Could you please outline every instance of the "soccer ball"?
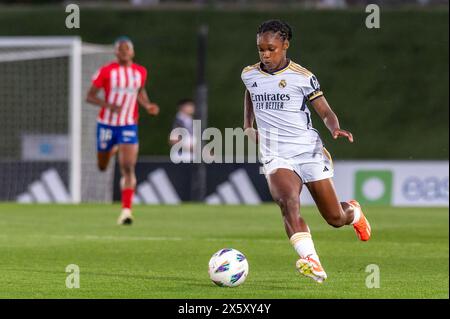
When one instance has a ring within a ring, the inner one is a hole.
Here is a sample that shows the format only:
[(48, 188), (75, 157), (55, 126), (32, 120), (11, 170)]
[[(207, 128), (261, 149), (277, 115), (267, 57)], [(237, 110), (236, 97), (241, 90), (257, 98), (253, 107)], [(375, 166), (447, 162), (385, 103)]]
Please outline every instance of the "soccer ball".
[(209, 274), (210, 278), (216, 285), (221, 286), (235, 287), (238, 286), (244, 282), (249, 272), (249, 266), (246, 258), (244, 254), (237, 250), (232, 248), (224, 248), (215, 253), (211, 258), (209, 262)]

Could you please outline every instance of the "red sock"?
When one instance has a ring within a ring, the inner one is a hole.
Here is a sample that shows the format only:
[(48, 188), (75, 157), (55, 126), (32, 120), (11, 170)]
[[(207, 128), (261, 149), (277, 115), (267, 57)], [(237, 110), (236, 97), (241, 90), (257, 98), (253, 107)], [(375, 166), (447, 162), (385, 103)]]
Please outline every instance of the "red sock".
[(123, 189), (122, 192), (122, 208), (126, 208), (131, 209), (134, 192), (134, 189), (130, 188), (128, 189)]

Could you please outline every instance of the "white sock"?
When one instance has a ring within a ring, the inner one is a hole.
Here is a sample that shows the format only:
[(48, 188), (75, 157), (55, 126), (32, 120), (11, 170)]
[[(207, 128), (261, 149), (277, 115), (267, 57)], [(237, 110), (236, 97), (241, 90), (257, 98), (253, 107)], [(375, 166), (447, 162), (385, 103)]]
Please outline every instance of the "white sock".
[(122, 214), (131, 215), (132, 213), (131, 209), (127, 208), (122, 208)]
[(361, 210), (360, 208), (349, 203), (349, 205), (351, 205), (354, 209), (354, 217), (352, 223), (351, 223), (352, 225), (358, 222), (361, 216)]
[(291, 236), (290, 241), (296, 251), (301, 258), (306, 258), (304, 257), (310, 256), (316, 260), (319, 261), (319, 259), (314, 246), (311, 235), (309, 232), (297, 232)]

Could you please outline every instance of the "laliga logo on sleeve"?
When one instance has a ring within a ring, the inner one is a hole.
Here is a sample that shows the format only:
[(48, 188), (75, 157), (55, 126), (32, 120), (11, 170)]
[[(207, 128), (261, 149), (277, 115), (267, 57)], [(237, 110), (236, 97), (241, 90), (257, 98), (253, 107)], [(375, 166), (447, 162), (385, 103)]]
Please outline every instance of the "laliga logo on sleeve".
[(316, 77), (313, 75), (311, 78), (310, 83), (312, 87), (314, 90), (318, 90), (320, 89), (320, 85)]
[(284, 79), (279, 82), (279, 87), (281, 88), (285, 88), (287, 86), (286, 79), (285, 81)]

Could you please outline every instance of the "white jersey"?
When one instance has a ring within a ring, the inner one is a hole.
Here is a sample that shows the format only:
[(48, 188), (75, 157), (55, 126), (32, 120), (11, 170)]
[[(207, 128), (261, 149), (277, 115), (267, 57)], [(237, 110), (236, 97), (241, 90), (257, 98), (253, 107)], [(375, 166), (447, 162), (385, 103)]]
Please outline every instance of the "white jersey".
[(259, 149), (262, 161), (277, 157), (294, 160), (308, 158), (307, 153), (314, 157), (316, 153), (322, 153), (322, 142), (317, 132), (312, 126), (310, 112), (306, 104), (311, 101), (323, 95), (316, 77), (306, 69), (291, 61), (285, 68), (271, 74), (262, 70), (259, 63), (244, 68), (241, 77), (250, 95), (252, 102), (259, 135)]

